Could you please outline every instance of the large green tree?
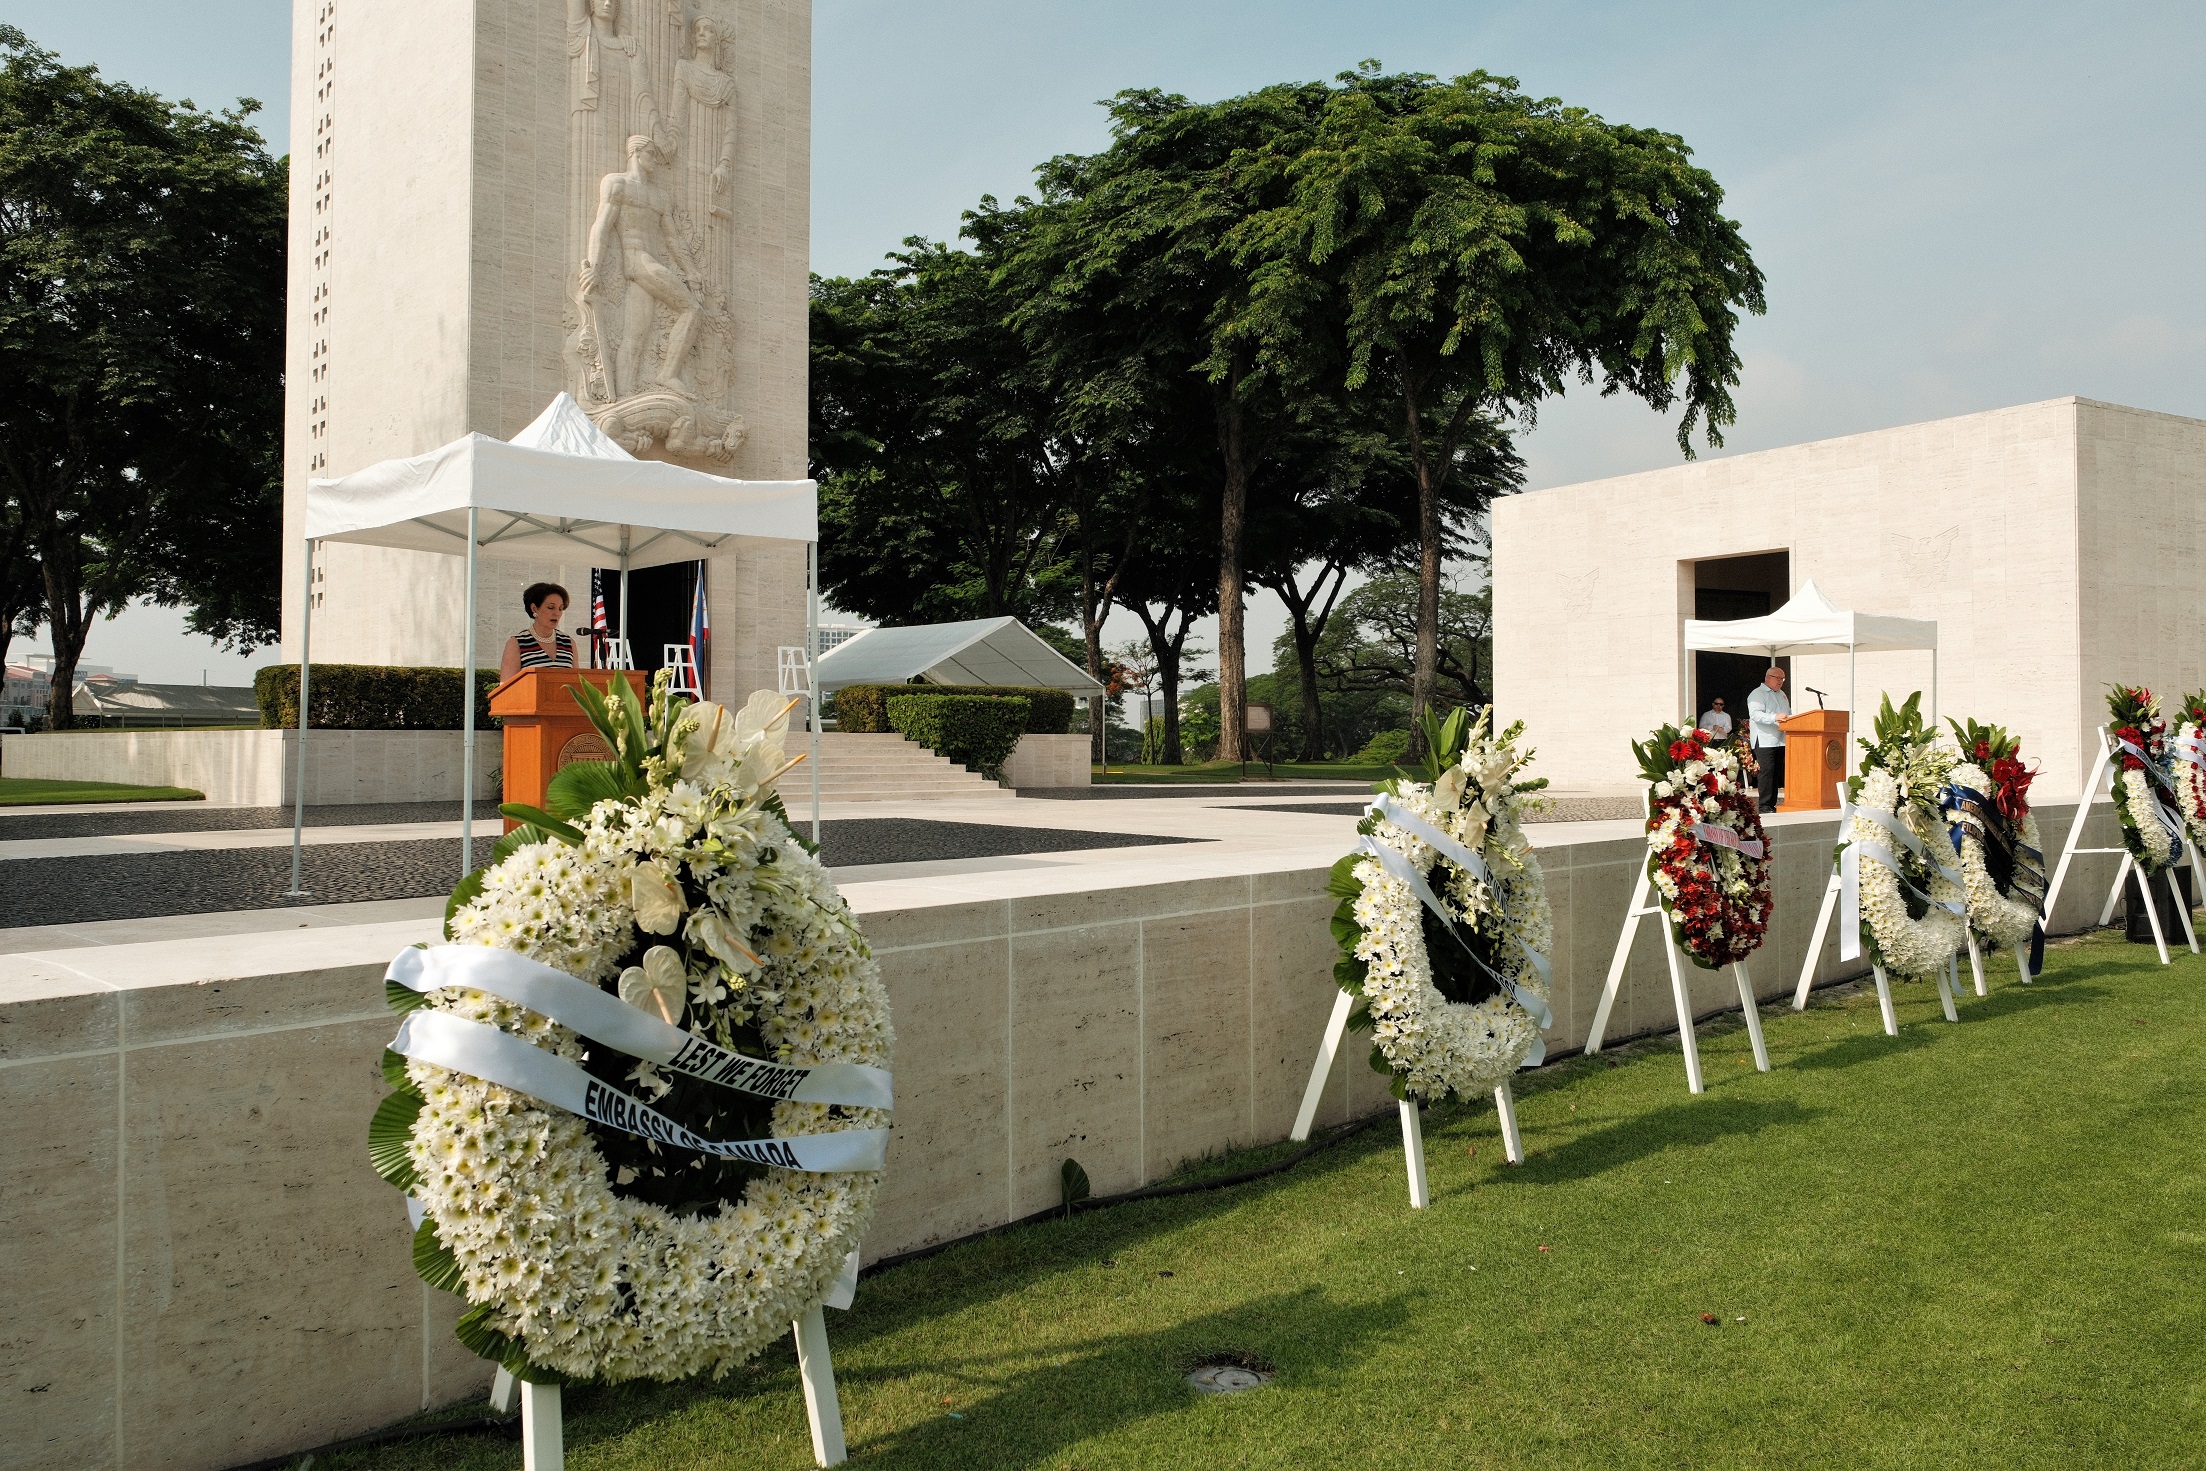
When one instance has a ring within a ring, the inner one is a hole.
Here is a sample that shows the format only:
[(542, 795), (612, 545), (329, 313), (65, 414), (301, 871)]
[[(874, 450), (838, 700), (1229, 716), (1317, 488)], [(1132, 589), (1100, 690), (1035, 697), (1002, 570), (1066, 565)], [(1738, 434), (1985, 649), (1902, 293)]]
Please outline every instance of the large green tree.
[(1097, 155), (1059, 157), (1038, 171), (1042, 208), (1006, 269), (1024, 284), (1017, 320), (1039, 352), (1054, 363), (1107, 364), (1118, 382), (1149, 384), (1192, 378), (1204, 388), (1217, 489), (1216, 580), (1223, 750), (1241, 746), (1246, 673), (1244, 608), (1249, 582), (1246, 553), (1253, 483), (1282, 436), (1299, 420), (1333, 334), (1311, 333), (1308, 322), (1321, 311), (1323, 283), (1293, 271), (1260, 293), (1257, 282), (1278, 265), (1263, 252), (1272, 239), (1246, 233), (1251, 219), (1289, 205), (1291, 163), (1309, 143), (1328, 90), (1316, 84), (1277, 86), (1207, 105), (1155, 90), (1124, 91), (1109, 104), (1113, 143)]
[(214, 114), (64, 64), (11, 27), (0, 26), (0, 491), (15, 505), (38, 561), (55, 665), (49, 720), (54, 729), (70, 726), (75, 668), (93, 620), (140, 596), (188, 607), (193, 626), (246, 649), (276, 637), (286, 171), (247, 122), (257, 103)]
[(1068, 484), (1050, 449), (1056, 403), (1018, 333), (1005, 324), (1011, 310), (987, 260), (971, 251), (914, 237), (886, 268), (861, 278), (814, 279), (811, 308), (811, 455), (822, 501), (822, 586), (839, 606), (886, 623), (1010, 615), (1032, 623), (1070, 612), (1075, 573), (1068, 561)]
[(1477, 72), (1445, 81), (1423, 75), (1382, 75), (1370, 63), (1329, 92), (1308, 143), (1292, 160), (1292, 198), (1243, 228), (1251, 256), (1267, 263), (1252, 276), (1252, 317), (1306, 319), (1311, 333), (1336, 332), (1349, 387), (1385, 390), (1397, 403), (1420, 507), (1414, 703), (1420, 711), (1432, 700), (1440, 655), (1444, 495), (1482, 415), (1512, 416), (1529, 425), (1541, 402), (1576, 380), (1640, 398), (1659, 411), (1683, 401), (1677, 441), (1688, 456), (1696, 424), (1714, 445), (1733, 418), (1738, 312), (1764, 310), (1763, 280), (1737, 224), (1722, 213), (1723, 191), (1675, 134), (1608, 122), (1587, 110), (1523, 94), (1513, 80)]

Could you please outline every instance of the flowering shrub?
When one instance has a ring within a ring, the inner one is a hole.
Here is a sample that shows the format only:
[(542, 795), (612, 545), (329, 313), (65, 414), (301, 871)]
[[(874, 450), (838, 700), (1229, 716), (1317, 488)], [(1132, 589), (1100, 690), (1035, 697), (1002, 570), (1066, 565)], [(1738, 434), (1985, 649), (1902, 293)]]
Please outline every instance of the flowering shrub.
[[(869, 1220), (880, 1176), (873, 1172), (813, 1173), (697, 1151), (595, 1122), (469, 1074), (386, 1053), (385, 1076), (394, 1089), (371, 1125), (372, 1162), (421, 1209), (413, 1257), (425, 1282), (465, 1296), (461, 1340), (527, 1378), (675, 1379), (706, 1369), (722, 1373), (755, 1352), (822, 1296)], [(741, 712), (672, 700), (661, 675), (646, 713), (624, 681), (610, 706), (585, 685), (577, 690), (615, 761), (569, 765), (553, 780), (545, 811), (511, 805), (506, 814), (526, 821), (451, 897), (445, 932), (453, 945), (500, 947), (549, 965), (720, 1047), (778, 1063), (886, 1065), (894, 1037), (871, 953), (822, 865), (790, 829), (768, 783), (783, 770), (783, 703), (762, 691)], [(751, 1096), (617, 1051), (514, 1003), (468, 988), (417, 994), (392, 985), (394, 1008), (436, 1008), (526, 1040), (706, 1139), (779, 1139), (885, 1126), (884, 1110)]]
[(1664, 726), (1632, 748), (1650, 788), (1647, 870), (1678, 944), (1696, 964), (1709, 969), (1745, 959), (1761, 945), (1773, 906), (1768, 841), (1734, 747), (1714, 742), (1705, 731)]

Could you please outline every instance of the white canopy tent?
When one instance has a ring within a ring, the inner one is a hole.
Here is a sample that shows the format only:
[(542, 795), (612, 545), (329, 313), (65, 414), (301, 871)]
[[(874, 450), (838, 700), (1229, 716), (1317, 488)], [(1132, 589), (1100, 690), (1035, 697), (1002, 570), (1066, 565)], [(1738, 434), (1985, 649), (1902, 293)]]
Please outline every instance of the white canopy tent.
[(933, 683), (1041, 687), (1066, 690), (1091, 699), (1103, 695), (1103, 686), (1012, 616), (938, 624), (868, 629), (820, 657), (817, 676), (823, 692), (854, 684), (895, 684), (921, 677)]
[(1781, 656), (1846, 653), (1849, 661), (1848, 699), (1849, 731), (1855, 730), (1856, 656), (1859, 652), (1926, 650), (1931, 654), (1931, 721), (1938, 719), (1936, 622), (1839, 610), (1810, 580), (1778, 611), (1760, 617), (1727, 621), (1687, 620), (1684, 626), (1683, 650), (1765, 654), (1773, 660)]
[[(698, 559), (736, 536), (801, 541), (807, 545), (807, 653), (818, 663), (817, 499), (814, 481), (739, 481), (634, 457), (603, 433), (568, 394), (561, 392), (534, 422), (509, 442), (474, 433), (425, 454), (380, 462), (341, 478), (310, 480), (305, 503), (306, 578), (300, 657), (298, 785), (291, 898), (299, 896), (305, 789), (314, 550), (319, 542), (332, 541), (461, 555), (466, 558), (462, 874), (472, 869), (475, 625), (478, 557), (487, 556), (545, 562), (573, 559), (621, 569), (621, 628), (627, 630), (627, 573), (634, 569)], [(819, 831), (818, 719), (812, 718), (812, 817), (815, 841)]]

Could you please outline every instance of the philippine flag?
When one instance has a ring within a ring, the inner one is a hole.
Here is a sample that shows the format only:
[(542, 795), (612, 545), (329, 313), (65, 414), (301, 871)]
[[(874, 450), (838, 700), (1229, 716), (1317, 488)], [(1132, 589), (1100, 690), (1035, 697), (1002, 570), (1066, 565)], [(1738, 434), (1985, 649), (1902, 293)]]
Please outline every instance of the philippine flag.
[(700, 560), (694, 564), (695, 572), (688, 641), (700, 685), (700, 698), (709, 698), (709, 649), (711, 636), (706, 584), (706, 562)]

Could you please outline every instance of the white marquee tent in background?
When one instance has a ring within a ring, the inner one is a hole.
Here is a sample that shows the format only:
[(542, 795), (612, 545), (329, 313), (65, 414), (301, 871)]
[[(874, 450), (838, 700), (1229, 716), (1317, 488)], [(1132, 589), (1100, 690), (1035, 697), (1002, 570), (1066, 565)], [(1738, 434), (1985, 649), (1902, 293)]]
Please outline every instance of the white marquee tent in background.
[[(807, 656), (818, 661), (817, 496), (813, 481), (742, 481), (633, 457), (606, 435), (564, 392), (510, 442), (475, 433), (422, 455), (383, 461), (338, 479), (310, 480), (305, 504), (306, 586), (300, 653), (300, 725), (292, 893), (300, 895), (311, 640), (313, 553), (318, 542), (335, 541), (443, 553), (467, 558), (464, 670), (475, 669), (476, 561), (483, 556), (551, 563), (571, 559), (622, 570), (622, 626), (625, 630), (627, 571), (696, 559), (736, 536), (798, 541), (807, 544)], [(463, 874), (472, 868), (475, 700), (463, 698)], [(812, 816), (815, 840), (819, 825), (818, 720), (812, 719)]]

